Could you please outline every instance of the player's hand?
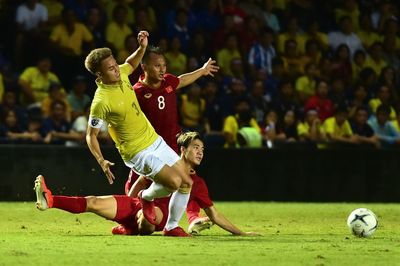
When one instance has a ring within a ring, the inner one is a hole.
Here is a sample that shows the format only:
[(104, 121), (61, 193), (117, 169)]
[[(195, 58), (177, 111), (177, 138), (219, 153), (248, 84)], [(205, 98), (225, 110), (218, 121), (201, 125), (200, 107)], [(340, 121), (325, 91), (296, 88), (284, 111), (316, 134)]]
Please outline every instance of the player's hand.
[(215, 65), (216, 63), (216, 61), (209, 58), (207, 62), (204, 64), (202, 68), (204, 72), (203, 75), (205, 76), (209, 75), (214, 76), (214, 73), (218, 72), (219, 68), (219, 66)]
[(139, 47), (146, 48), (148, 44), (148, 40), (149, 34), (147, 31), (141, 31), (138, 33), (138, 37), (137, 37), (139, 45), (141, 46)]
[(110, 166), (112, 166), (115, 164), (107, 160), (102, 160), (101, 162), (100, 160), (100, 165), (103, 171), (106, 175), (109, 182), (109, 184), (113, 184), (114, 179), (115, 181), (115, 176), (113, 174), (110, 169)]

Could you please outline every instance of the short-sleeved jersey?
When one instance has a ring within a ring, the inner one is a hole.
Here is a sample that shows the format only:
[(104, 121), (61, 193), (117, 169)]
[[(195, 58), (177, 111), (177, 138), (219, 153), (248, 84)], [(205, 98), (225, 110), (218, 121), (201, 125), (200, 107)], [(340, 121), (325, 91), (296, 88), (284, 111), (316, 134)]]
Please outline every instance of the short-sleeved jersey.
[(322, 126), (323, 129), (325, 133), (330, 134), (336, 136), (344, 137), (345, 136), (352, 136), (353, 134), (350, 124), (347, 120), (340, 126), (336, 123), (336, 119), (335, 117), (331, 117), (327, 119), (326, 119)]
[(67, 47), (72, 49), (76, 55), (82, 55), (82, 46), (83, 42), (88, 42), (93, 40), (93, 35), (84, 24), (80, 23), (75, 23), (74, 32), (71, 34), (69, 34), (67, 29), (64, 24), (60, 24), (55, 26), (50, 36), (50, 39), (58, 44), (63, 47)]
[(132, 93), (132, 87), (129, 81), (128, 76), (133, 70), (130, 64), (126, 63), (120, 66), (121, 81), (116, 85), (107, 85), (98, 80), (96, 81), (97, 89), (92, 102), (90, 113), (90, 122), (89, 126), (96, 127), (98, 123), (99, 119), (104, 120), (109, 124), (109, 134), (115, 143), (118, 150), (124, 161), (130, 160), (139, 152), (150, 146), (156, 140), (158, 136), (154, 129), (142, 111), (140, 107), (135, 93)]
[(179, 80), (176, 76), (169, 74), (165, 74), (164, 79), (161, 83), (160, 87), (156, 89), (148, 87), (143, 83), (144, 75), (140, 76), (139, 81), (132, 87), (134, 89), (141, 108), (150, 122), (153, 126), (155, 130), (166, 142), (174, 151), (178, 152), (178, 149), (176, 141), (181, 129), (178, 123), (177, 101), (176, 90), (179, 84)]
[(59, 78), (53, 72), (49, 72), (45, 75), (43, 75), (37, 67), (27, 67), (22, 73), (19, 78), (20, 80), (24, 81), (29, 84), (32, 89), (34, 96), (36, 101), (39, 102), (43, 101), (48, 95), (49, 88), (51, 83), (58, 83), (59, 85), (60, 81)]

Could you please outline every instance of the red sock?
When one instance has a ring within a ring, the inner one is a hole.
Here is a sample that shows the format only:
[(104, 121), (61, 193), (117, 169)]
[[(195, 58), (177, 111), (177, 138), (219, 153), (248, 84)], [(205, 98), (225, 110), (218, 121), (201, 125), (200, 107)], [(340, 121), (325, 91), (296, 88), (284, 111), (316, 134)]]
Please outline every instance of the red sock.
[(85, 198), (83, 197), (78, 197), (58, 196), (53, 196), (53, 208), (56, 208), (61, 209), (67, 211), (71, 213), (82, 213), (86, 211), (86, 209), (87, 203)]

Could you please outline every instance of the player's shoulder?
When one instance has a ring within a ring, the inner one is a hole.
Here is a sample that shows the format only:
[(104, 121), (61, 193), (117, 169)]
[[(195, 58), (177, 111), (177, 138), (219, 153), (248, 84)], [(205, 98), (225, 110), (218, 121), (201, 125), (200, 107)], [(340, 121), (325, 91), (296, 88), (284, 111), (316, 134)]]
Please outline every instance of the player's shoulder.
[(176, 76), (172, 74), (168, 73), (167, 73), (165, 74), (164, 75), (164, 80), (165, 80), (164, 82), (168, 85), (172, 85), (175, 90), (178, 85), (179, 83), (179, 78)]

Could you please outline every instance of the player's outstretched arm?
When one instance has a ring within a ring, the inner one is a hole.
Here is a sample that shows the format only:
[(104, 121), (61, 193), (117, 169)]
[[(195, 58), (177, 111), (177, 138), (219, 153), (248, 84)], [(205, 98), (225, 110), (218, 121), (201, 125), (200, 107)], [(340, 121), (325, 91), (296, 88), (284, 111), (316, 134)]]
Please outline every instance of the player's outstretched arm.
[(133, 68), (134, 69), (136, 69), (140, 63), (145, 52), (146, 48), (148, 44), (148, 40), (149, 34), (147, 31), (139, 31), (137, 39), (138, 39), (139, 47), (138, 49), (125, 60), (125, 62), (130, 64)]
[(218, 72), (219, 68), (220, 67), (216, 65), (216, 61), (209, 58), (207, 62), (200, 68), (192, 72), (183, 74), (179, 76), (178, 75), (179, 81), (180, 81), (178, 86), (177, 89), (184, 87), (196, 81), (200, 77), (209, 75), (214, 76), (214, 73)]
[(248, 235), (258, 235), (257, 233), (251, 232), (244, 232), (239, 229), (220, 213), (218, 212), (214, 206), (212, 206), (203, 210), (205, 211), (205, 212), (210, 219), (213, 223), (218, 225), (219, 226), (223, 229), (235, 235), (247, 236)]
[(89, 126), (87, 130), (86, 138), (87, 144), (91, 152), (101, 167), (104, 173), (105, 173), (110, 184), (113, 184), (113, 181), (115, 178), (113, 174), (110, 169), (110, 166), (114, 165), (114, 163), (104, 159), (101, 151), (99, 143), (97, 137), (100, 131), (100, 128), (94, 128)]

